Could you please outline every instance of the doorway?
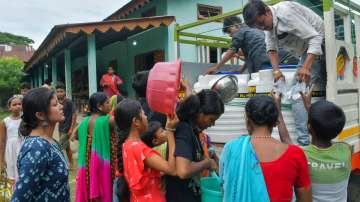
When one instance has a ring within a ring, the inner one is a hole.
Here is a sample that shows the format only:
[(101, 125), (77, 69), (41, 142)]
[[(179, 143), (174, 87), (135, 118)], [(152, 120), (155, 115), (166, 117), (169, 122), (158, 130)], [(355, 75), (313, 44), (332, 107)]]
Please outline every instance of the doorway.
[(135, 56), (135, 72), (149, 70), (158, 62), (164, 62), (165, 60), (165, 54), (164, 50), (155, 50), (157, 51), (153, 51), (141, 54)]

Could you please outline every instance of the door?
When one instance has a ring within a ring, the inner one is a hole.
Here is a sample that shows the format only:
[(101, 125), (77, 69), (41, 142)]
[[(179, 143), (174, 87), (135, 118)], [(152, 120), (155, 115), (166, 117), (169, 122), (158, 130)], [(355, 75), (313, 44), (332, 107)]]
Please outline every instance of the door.
[(153, 51), (141, 54), (135, 56), (135, 63), (134, 61), (135, 67), (135, 72), (147, 70), (149, 70), (153, 67), (155, 63), (160, 62), (164, 62), (165, 60), (165, 54), (164, 50), (155, 50), (157, 51)]

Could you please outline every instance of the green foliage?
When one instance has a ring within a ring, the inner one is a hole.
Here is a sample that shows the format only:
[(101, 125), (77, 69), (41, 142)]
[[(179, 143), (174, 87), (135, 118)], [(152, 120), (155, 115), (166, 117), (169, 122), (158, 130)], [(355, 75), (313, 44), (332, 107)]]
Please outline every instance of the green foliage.
[(17, 45), (26, 45), (33, 44), (34, 42), (33, 40), (27, 37), (22, 36), (14, 35), (10, 33), (2, 32), (0, 32), (0, 44)]
[(6, 100), (14, 94), (18, 94), (21, 80), (24, 75), (23, 69), (24, 65), (24, 63), (16, 58), (12, 57), (3, 57), (1, 58), (0, 59), (0, 105), (3, 107), (6, 102)]
[(0, 111), (0, 120), (2, 120), (6, 117), (10, 115), (11, 114), (7, 111), (1, 111), (1, 108)]

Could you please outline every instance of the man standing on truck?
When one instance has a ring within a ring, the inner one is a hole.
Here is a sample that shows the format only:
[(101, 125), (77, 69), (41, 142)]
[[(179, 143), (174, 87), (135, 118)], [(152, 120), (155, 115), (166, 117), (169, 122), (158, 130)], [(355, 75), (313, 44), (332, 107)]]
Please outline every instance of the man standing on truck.
[[(265, 36), (263, 31), (257, 29), (251, 28), (244, 24), (243, 25), (240, 18), (236, 16), (232, 16), (224, 19), (223, 28), (223, 32), (230, 35), (232, 38), (231, 48), (227, 51), (222, 59), (218, 64), (213, 67), (209, 68), (206, 73), (209, 74), (213, 74), (220, 70), (221, 67), (228, 61), (237, 54), (245, 57), (245, 65), (238, 70), (241, 74), (247, 68), (249, 73), (259, 72), (257, 71), (271, 67), (271, 64), (266, 52)], [(280, 64), (297, 64), (299, 58), (291, 56), (287, 51), (281, 49), (279, 50)]]
[[(243, 14), (245, 23), (250, 27), (254, 27), (265, 31), (265, 36), (266, 48), (273, 70), (273, 74), (276, 81), (283, 77), (279, 67), (279, 55), (278, 51), (279, 47), (283, 47), (293, 55), (301, 58), (296, 75), (297, 82), (303, 82), (315, 84), (324, 87), (326, 71), (325, 64), (325, 58), (322, 57), (324, 48), (324, 23), (320, 16), (308, 8), (296, 2), (286, 1), (278, 3), (272, 6), (268, 6), (260, 0), (252, 0), (244, 7)], [(307, 113), (300, 98), (293, 102), (292, 106), (295, 122), (296, 132), (298, 136), (297, 142), (301, 145), (308, 145), (310, 142), (309, 134), (307, 128)]]

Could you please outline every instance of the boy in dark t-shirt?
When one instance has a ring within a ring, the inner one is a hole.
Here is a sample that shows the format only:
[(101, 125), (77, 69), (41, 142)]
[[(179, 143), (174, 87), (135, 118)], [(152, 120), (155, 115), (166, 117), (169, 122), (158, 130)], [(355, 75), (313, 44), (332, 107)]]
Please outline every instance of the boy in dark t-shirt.
[[(237, 54), (241, 53), (245, 58), (245, 65), (239, 69), (240, 74), (247, 68), (249, 73), (253, 73), (266, 68), (271, 68), (271, 64), (268, 56), (266, 51), (265, 36), (264, 32), (260, 30), (248, 27), (247, 25), (243, 24), (240, 18), (235, 16), (231, 17), (225, 18), (223, 28), (223, 32), (229, 34), (232, 38), (231, 47), (226, 53), (223, 59), (219, 63), (212, 67), (207, 70), (207, 74), (211, 74), (215, 73), (229, 60)], [(298, 58), (290, 55), (290, 53), (280, 48), (279, 51), (279, 56), (280, 64), (298, 64)]]
[(76, 120), (76, 115), (75, 108), (71, 100), (66, 98), (65, 89), (66, 89), (64, 84), (60, 82), (56, 85), (56, 93), (59, 103), (63, 105), (63, 110), (65, 119), (63, 122), (59, 123), (59, 142), (62, 150), (65, 150), (69, 161), (69, 168), (71, 168), (72, 162), (72, 154), (69, 140), (72, 133), (75, 128)]

